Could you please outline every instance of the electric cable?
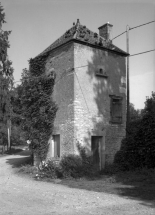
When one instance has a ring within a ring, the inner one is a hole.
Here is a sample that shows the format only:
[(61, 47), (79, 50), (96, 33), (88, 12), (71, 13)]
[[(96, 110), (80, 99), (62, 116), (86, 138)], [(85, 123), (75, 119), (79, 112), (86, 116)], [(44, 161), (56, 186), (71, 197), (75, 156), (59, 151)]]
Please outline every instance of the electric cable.
[(90, 114), (90, 111), (85, 97), (81, 86), (80, 83), (80, 82), (77, 75), (75, 70), (74, 69), (76, 77), (78, 81), (81, 91), (83, 95), (83, 97), (85, 101), (86, 106), (87, 106), (88, 111)]
[(138, 55), (150, 52), (155, 51), (155, 49), (151, 50), (139, 53), (128, 56), (131, 57), (137, 55)]
[[(155, 22), (155, 20), (151, 21), (147, 23), (142, 24), (131, 28), (128, 29), (131, 30), (132, 30), (139, 27), (149, 24)], [(124, 32), (120, 34), (112, 39), (113, 40), (125, 33), (127, 31), (124, 31)]]

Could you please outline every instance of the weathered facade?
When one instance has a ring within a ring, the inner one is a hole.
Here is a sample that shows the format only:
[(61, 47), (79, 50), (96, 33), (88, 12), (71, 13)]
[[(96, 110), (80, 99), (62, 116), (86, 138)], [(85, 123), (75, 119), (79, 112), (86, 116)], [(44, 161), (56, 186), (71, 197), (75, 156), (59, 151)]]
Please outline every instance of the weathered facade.
[(110, 31), (113, 26), (107, 23), (99, 28), (99, 35), (91, 31), (84, 26), (81, 25), (78, 20), (76, 24), (54, 43), (45, 50), (41, 55), (47, 52), (50, 53), (46, 63), (46, 73), (51, 70), (55, 72), (56, 78), (53, 97), (58, 106), (54, 127), (53, 135), (49, 141), (50, 144), (49, 157), (60, 157), (65, 154), (72, 153), (77, 153), (76, 143), (79, 142), (86, 147), (88, 153), (92, 153), (94, 157), (94, 161), (100, 165), (100, 168), (104, 168), (104, 166), (113, 162), (115, 153), (119, 150), (121, 143), (121, 139), (125, 136), (126, 116), (126, 57), (128, 54), (113, 45), (110, 39)]

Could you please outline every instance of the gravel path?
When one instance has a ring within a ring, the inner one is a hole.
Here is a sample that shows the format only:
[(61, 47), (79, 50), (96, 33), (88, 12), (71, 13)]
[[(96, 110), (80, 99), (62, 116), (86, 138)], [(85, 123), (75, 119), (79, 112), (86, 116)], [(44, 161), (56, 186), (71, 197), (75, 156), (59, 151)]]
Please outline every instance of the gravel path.
[(53, 183), (46, 182), (36, 181), (34, 179), (18, 175), (15, 171), (16, 169), (10, 164), (15, 162), (17, 163), (22, 161), (20, 160), (27, 156), (25, 151), (19, 155), (11, 155), (3, 157), (0, 157), (0, 215), (57, 215), (61, 214), (66, 215), (74, 214), (83, 215), (91, 214), (96, 215), (130, 215), (128, 214), (155, 215), (155, 209), (148, 206), (144, 206), (141, 202), (133, 199), (133, 200), (115, 195), (102, 192), (97, 192), (73, 188), (70, 188), (64, 185)]

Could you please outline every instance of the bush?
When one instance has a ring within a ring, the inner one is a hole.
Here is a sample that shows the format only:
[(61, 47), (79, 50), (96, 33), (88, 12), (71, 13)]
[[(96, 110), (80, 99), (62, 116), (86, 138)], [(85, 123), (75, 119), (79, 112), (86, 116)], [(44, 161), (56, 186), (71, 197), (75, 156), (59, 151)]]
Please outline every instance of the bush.
[(75, 178), (81, 177), (83, 175), (83, 171), (82, 160), (80, 156), (71, 154), (66, 156), (65, 156), (61, 159), (60, 164), (59, 163), (63, 176), (63, 177), (68, 178), (72, 177)]
[(88, 155), (86, 152), (86, 148), (80, 145), (82, 144), (78, 143), (77, 142), (77, 146), (79, 153), (79, 154), (82, 160), (82, 170), (83, 176), (92, 177), (94, 177), (98, 175), (99, 173), (99, 166), (94, 164), (93, 160), (93, 156), (92, 155)]
[(48, 160), (47, 163), (44, 163), (41, 168), (39, 172), (39, 176), (42, 178), (50, 178), (52, 179), (61, 178), (62, 176), (61, 170), (59, 164), (58, 165), (55, 161), (51, 160)]
[(78, 143), (77, 146), (79, 153), (79, 155), (70, 154), (68, 155), (64, 155), (59, 163), (57, 163), (53, 160), (48, 161), (48, 162), (43, 165), (42, 164), (42, 169), (40, 171), (39, 175), (40, 177), (55, 178), (76, 178), (87, 177), (91, 178), (99, 175), (99, 170), (93, 163), (93, 157), (86, 154), (86, 149), (83, 147)]
[(27, 164), (22, 166), (21, 166), (19, 170), (19, 172), (22, 172), (24, 174), (36, 174), (38, 171), (39, 170), (35, 167), (29, 164)]
[(133, 121), (131, 121), (127, 127), (127, 135), (125, 139), (123, 139), (122, 144), (120, 151), (116, 154), (114, 162), (118, 165), (120, 166), (121, 170), (131, 170), (139, 168), (155, 168), (155, 93), (152, 93), (152, 97), (146, 100), (146, 105), (142, 115), (140, 119)]

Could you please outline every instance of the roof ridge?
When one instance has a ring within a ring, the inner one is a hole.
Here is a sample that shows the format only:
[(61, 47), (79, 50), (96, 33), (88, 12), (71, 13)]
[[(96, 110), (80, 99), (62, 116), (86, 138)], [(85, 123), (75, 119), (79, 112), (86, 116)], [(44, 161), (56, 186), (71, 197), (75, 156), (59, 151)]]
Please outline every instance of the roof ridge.
[(76, 26), (76, 31), (73, 37), (75, 39), (76, 39), (79, 28), (80, 24), (78, 21), (75, 26)]
[(38, 55), (36, 57), (43, 55), (48, 52), (73, 39), (75, 39), (80, 42), (81, 41), (91, 45), (94, 45), (98, 47), (102, 47), (119, 53), (128, 55), (129, 54), (119, 48), (113, 44), (112, 45), (112, 40), (107, 40), (103, 37), (96, 33), (88, 29), (85, 25), (81, 25), (78, 19), (76, 24), (72, 24), (74, 25), (66, 31), (63, 35), (56, 40), (42, 52)]

